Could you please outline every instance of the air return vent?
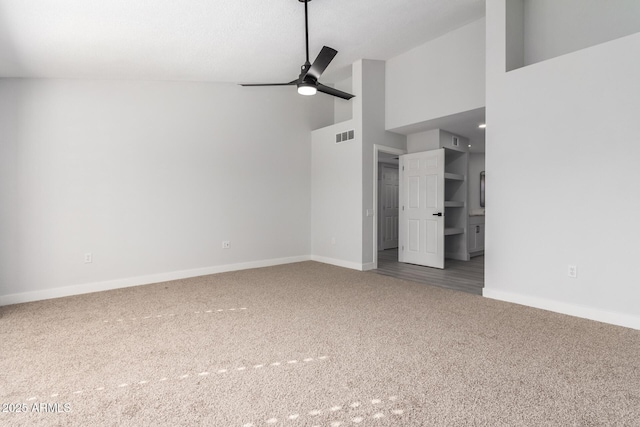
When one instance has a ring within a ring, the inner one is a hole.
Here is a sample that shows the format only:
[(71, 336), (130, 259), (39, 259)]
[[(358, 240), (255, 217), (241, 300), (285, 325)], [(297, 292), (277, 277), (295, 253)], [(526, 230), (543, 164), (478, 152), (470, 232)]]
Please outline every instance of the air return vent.
[(336, 134), (336, 143), (339, 143), (354, 139), (354, 130), (351, 130)]

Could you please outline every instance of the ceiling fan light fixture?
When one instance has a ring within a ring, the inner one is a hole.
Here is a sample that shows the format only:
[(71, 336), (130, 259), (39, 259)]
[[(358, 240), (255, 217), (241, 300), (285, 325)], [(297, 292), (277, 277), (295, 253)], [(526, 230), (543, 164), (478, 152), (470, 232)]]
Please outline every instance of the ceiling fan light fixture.
[(315, 95), (317, 93), (317, 89), (315, 85), (305, 82), (303, 82), (297, 85), (298, 89), (297, 89), (299, 94), (307, 96)]

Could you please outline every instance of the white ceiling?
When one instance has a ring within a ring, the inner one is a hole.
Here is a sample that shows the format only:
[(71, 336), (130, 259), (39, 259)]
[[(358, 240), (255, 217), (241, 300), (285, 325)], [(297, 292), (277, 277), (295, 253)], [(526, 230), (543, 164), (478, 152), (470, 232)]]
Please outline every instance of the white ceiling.
[[(88, 78), (238, 82), (289, 81), (296, 78), (305, 59), (304, 38), (304, 4), (294, 0), (0, 0), (0, 77)], [(311, 63), (324, 44), (340, 51), (322, 80), (330, 82), (331, 74), (361, 58), (386, 60), (427, 41), (482, 17), (484, 13), (484, 0), (314, 0), (309, 3), (310, 51)]]

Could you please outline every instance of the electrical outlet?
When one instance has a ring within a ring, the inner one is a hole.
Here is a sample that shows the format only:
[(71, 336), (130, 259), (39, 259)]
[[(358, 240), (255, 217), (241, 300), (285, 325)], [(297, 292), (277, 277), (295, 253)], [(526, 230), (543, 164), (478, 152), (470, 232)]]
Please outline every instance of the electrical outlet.
[(92, 253), (85, 253), (84, 256), (84, 263), (92, 263)]
[(223, 249), (227, 249), (230, 248), (230, 242), (228, 241), (223, 241), (222, 243), (222, 247)]
[(335, 236), (331, 238), (331, 244), (334, 245), (336, 244), (336, 238)]
[(577, 266), (575, 265), (569, 265), (568, 268), (568, 276), (571, 278), (577, 278)]

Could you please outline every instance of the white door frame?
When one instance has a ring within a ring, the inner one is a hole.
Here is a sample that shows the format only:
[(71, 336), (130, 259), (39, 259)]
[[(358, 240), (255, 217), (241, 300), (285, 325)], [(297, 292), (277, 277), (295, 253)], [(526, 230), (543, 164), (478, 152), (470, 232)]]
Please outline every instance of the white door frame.
[(378, 205), (378, 167), (379, 153), (382, 152), (389, 154), (398, 155), (408, 154), (406, 150), (399, 149), (378, 144), (374, 144), (373, 175), (373, 204), (374, 208), (373, 227), (373, 269), (378, 269), (378, 222), (379, 218)]

